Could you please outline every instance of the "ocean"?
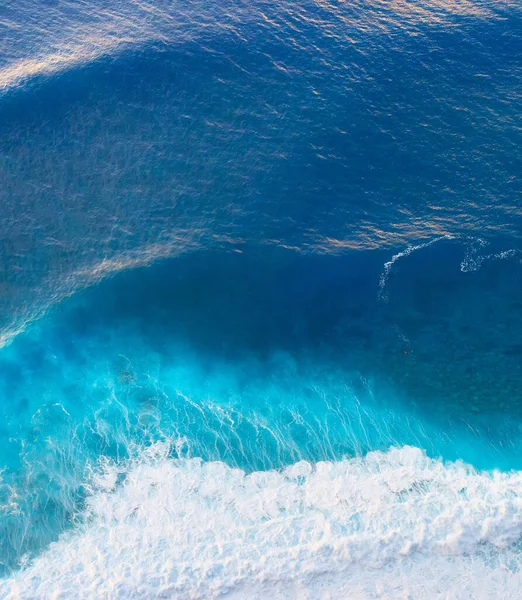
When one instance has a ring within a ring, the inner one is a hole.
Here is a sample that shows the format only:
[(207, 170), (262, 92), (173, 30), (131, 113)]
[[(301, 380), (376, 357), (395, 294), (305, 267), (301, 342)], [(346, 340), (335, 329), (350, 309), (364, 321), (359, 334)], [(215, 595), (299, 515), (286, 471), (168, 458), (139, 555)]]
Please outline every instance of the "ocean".
[(0, 5), (0, 599), (338, 600), (509, 599), (522, 597), (522, 4), (514, 0), (243, 0), (18, 0)]

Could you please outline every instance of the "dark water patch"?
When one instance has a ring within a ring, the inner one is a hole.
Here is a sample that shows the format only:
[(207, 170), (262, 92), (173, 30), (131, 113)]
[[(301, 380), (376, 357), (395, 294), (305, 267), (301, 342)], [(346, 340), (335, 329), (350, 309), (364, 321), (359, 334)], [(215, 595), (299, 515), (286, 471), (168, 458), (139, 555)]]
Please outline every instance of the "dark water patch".
[(446, 250), (440, 246), (427, 248), (409, 257), (398, 269), (396, 279), (391, 278), (388, 284), (390, 319), (397, 325), (408, 344), (411, 368), (402, 374), (396, 368), (396, 379), (414, 397), (431, 397), (435, 411), (447, 412), (458, 406), (475, 408), (474, 412), (501, 410), (512, 418), (520, 418), (522, 403), (520, 392), (520, 378), (522, 374), (517, 351), (522, 339), (522, 311), (518, 301), (522, 290), (521, 256), (517, 252), (503, 259), (493, 248), (483, 247), (479, 252), (492, 258), (477, 262), (481, 265), (476, 271), (463, 272), (459, 249), (448, 241)]

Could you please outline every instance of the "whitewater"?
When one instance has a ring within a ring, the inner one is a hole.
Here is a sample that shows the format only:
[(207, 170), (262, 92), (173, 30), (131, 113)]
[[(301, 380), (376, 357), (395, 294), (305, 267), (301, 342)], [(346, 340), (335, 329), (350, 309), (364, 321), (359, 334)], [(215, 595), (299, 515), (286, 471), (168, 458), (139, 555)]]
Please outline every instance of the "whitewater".
[(448, 463), (428, 458), (419, 448), (405, 447), (335, 462), (298, 462), (282, 470), (248, 473), (219, 462), (169, 459), (169, 444), (159, 443), (143, 451), (139, 458), (124, 464), (103, 463), (89, 479), (89, 493), (80, 525), (63, 536), (24, 570), (0, 584), (2, 598), (171, 598), (188, 599), (235, 598), (322, 598), (326, 599), (425, 598), (485, 599), (516, 597), (522, 584), (518, 541), (522, 532), (522, 474), (484, 473), (460, 462)]

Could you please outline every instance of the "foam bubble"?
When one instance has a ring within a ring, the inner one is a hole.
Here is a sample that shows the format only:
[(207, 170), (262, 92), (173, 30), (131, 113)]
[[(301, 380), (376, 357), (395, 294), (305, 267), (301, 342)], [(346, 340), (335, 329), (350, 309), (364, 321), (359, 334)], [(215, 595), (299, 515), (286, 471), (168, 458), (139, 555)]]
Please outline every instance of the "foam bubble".
[(445, 463), (427, 457), (419, 448), (405, 447), (338, 462), (298, 463), (280, 471), (246, 473), (223, 463), (169, 458), (170, 445), (158, 443), (127, 464), (106, 463), (90, 481), (88, 498), (80, 526), (64, 535), (32, 564), (0, 584), (0, 595), (5, 598), (174, 598), (207, 599), (220, 597), (237, 598), (483, 598), (516, 597), (522, 588), (518, 540), (522, 532), (522, 473), (481, 473), (462, 463)]

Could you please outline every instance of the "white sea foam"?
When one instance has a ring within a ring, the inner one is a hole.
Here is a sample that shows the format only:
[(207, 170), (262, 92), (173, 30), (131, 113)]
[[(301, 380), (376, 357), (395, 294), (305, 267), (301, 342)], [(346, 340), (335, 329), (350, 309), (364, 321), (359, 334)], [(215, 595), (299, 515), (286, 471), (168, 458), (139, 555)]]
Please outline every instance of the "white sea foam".
[(484, 261), (488, 257), (480, 252), (489, 245), (486, 241), (479, 238), (469, 238), (465, 254), (460, 266), (461, 272), (465, 273), (479, 270)]
[[(447, 598), (458, 599), (520, 597), (522, 579), (517, 541), (522, 533), (522, 473), (480, 473), (461, 463), (445, 463), (428, 458), (420, 449), (405, 447), (338, 462), (298, 463), (280, 471), (246, 473), (221, 463), (171, 459), (166, 444), (157, 444), (129, 465), (106, 465), (92, 481), (83, 524), (61, 538), (27, 568), (0, 584), (1, 598), (174, 598), (178, 599), (303, 598), (395, 599)], [(124, 472), (124, 483), (116, 483)]]
[(518, 249), (512, 249), (490, 254), (481, 254), (480, 249), (485, 248), (487, 243), (479, 239), (470, 245), (461, 264), (461, 272), (469, 272), (478, 271), (486, 261), (501, 260), (505, 260), (515, 258), (520, 260), (521, 251)]
[(449, 236), (442, 237), (436, 238), (424, 243), (409, 246), (404, 250), (399, 252), (392, 256), (392, 258), (384, 264), (382, 272), (379, 281), (379, 292), (378, 296), (379, 300), (387, 302), (388, 296), (386, 290), (386, 286), (393, 268), (396, 263), (401, 259), (409, 256), (416, 251), (424, 249), (429, 247), (435, 243), (444, 240), (454, 239)]

